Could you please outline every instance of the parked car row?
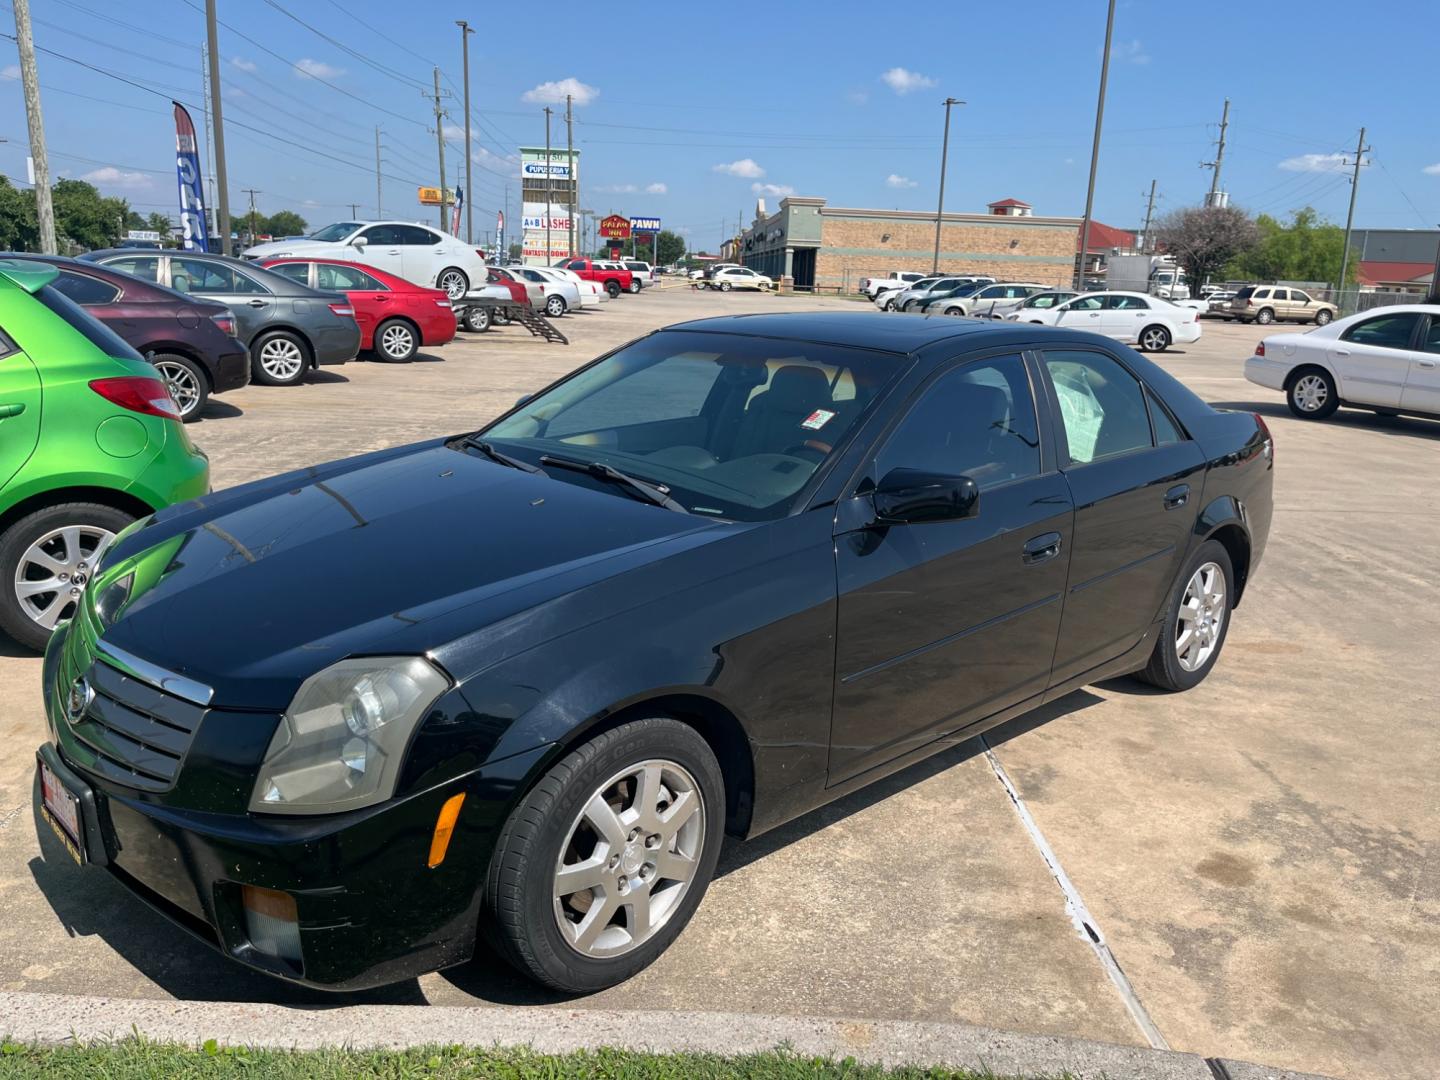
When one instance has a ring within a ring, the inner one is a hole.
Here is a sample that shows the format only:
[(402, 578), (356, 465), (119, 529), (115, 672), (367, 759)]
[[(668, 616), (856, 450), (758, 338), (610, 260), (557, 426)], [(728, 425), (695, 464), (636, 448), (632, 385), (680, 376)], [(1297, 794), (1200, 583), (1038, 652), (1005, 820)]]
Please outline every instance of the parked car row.
[[(1059, 300), (1061, 293), (1052, 293), (1056, 301), (1043, 306), (1022, 306), (1004, 316), (1007, 321), (1080, 328), (1136, 346), (1143, 351), (1162, 352), (1172, 344), (1188, 344), (1199, 340), (1202, 333), (1196, 309), (1143, 293), (1123, 291), (1086, 292)], [(1038, 301), (1047, 294), (1042, 293), (1033, 298)]]

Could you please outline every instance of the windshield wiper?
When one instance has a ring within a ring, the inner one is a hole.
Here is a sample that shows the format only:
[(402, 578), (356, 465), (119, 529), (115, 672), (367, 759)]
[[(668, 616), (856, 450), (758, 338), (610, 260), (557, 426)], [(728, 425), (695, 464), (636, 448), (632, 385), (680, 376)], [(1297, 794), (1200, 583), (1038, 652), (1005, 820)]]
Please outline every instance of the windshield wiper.
[(586, 462), (545, 454), (539, 459), (543, 464), (585, 473), (591, 476), (624, 486), (645, 500), (654, 504), (676, 512), (688, 514), (688, 510), (658, 487), (624, 473), (603, 462)]
[(543, 469), (537, 466), (499, 451), (489, 442), (472, 436), (466, 439), (464, 445), (474, 447), (493, 461), (503, 465), (533, 474), (546, 475)]

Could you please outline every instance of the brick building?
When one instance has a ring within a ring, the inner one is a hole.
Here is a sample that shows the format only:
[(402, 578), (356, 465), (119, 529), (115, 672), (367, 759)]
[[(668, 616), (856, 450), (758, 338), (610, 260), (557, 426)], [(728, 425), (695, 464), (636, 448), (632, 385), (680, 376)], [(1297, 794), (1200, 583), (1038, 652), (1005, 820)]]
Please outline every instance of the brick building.
[[(933, 260), (936, 218), (933, 212), (830, 207), (823, 198), (790, 196), (782, 199), (776, 212), (768, 214), (764, 200), (758, 200), (753, 222), (738, 238), (740, 262), (772, 277), (791, 276), (798, 289), (853, 292), (862, 277), (882, 276), (892, 270), (928, 272)], [(1073, 279), (1081, 222), (1080, 218), (1037, 216), (1015, 199), (993, 204), (987, 213), (945, 213), (941, 224), (940, 270), (984, 274), (1000, 279), (1064, 285)]]

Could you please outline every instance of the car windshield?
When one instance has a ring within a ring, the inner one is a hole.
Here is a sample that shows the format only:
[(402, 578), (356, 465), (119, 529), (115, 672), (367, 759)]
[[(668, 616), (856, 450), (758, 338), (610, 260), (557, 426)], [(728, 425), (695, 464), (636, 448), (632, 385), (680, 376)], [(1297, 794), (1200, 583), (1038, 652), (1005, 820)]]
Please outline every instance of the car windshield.
[[(692, 514), (749, 521), (775, 519), (790, 512), (813, 475), (845, 442), (878, 394), (903, 365), (895, 356), (846, 347), (721, 334), (664, 331), (635, 342), (532, 399), (479, 434), (503, 453), (543, 468), (542, 455), (602, 464), (660, 488)], [(624, 489), (582, 473), (551, 469), (555, 479), (591, 485), (624, 497)]]
[(329, 225), (309, 235), (306, 239), (324, 242), (336, 242), (342, 240), (361, 227), (361, 223), (353, 222), (342, 222)]

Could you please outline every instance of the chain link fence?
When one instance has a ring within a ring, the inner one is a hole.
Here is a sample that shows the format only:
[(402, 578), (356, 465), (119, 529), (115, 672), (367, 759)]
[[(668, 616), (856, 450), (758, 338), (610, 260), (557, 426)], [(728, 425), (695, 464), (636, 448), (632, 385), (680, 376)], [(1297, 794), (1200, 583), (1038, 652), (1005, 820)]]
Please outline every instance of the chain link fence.
[(1353, 287), (1342, 289), (1320, 289), (1310, 291), (1314, 298), (1336, 304), (1342, 317), (1382, 307), (1403, 304), (1415, 304), (1424, 302), (1426, 294), (1422, 293), (1394, 290), (1363, 290)]

